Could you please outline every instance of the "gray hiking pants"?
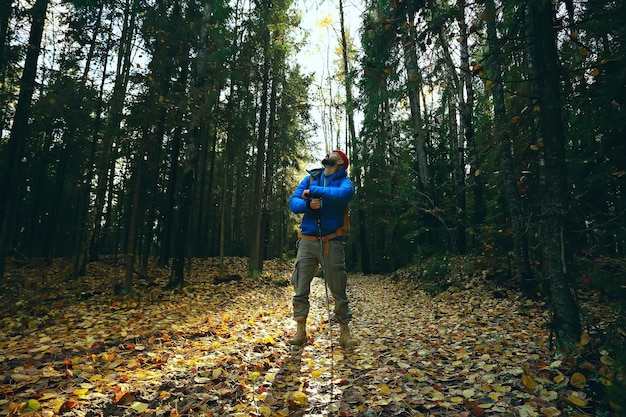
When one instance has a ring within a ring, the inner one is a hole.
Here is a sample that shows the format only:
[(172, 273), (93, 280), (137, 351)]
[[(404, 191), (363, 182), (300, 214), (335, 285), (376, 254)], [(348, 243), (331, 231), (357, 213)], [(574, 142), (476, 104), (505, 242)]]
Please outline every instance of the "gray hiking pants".
[(325, 266), (324, 277), (327, 283), (328, 288), (334, 299), (334, 307), (335, 319), (341, 322), (351, 319), (352, 313), (349, 308), (346, 292), (347, 282), (347, 273), (345, 263), (344, 241), (330, 241), (329, 254), (325, 256), (319, 241), (299, 239), (297, 243), (297, 257), (295, 267), (291, 277), (291, 282), (294, 287), (293, 306), (293, 314), (294, 318), (308, 315), (310, 307), (309, 297), (310, 291), (310, 285), (320, 266)]

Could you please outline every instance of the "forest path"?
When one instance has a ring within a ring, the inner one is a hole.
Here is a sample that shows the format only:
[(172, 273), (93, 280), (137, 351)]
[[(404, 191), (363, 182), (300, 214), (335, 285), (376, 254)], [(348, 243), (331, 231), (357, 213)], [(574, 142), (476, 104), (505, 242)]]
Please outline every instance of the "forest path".
[[(505, 298), (494, 298), (494, 288), (478, 279), (466, 283), (464, 288), (452, 288), (433, 298), (411, 285), (395, 282), (387, 277), (351, 275), (349, 293), (354, 314), (351, 331), (360, 344), (355, 349), (345, 352), (335, 346), (339, 330), (334, 326), (333, 384), (330, 389), (337, 401), (331, 404), (331, 411), (339, 410), (340, 415), (443, 415), (481, 415), (485, 413), (504, 415), (531, 415), (543, 407), (547, 414), (557, 411), (554, 405), (527, 393), (528, 389), (521, 377), (529, 384), (536, 384), (530, 369), (549, 357), (547, 350), (546, 315), (532, 302), (520, 302), (515, 294)], [(328, 317), (323, 280), (315, 279), (312, 291), (313, 306), (311, 317), (318, 325), (312, 335), (315, 345), (305, 346), (303, 356), (312, 358), (312, 368), (320, 367), (329, 375)], [(312, 376), (311, 367), (299, 369), (308, 380)], [(556, 400), (559, 394), (546, 391), (545, 396)], [(323, 409), (321, 403), (314, 408)]]
[(167, 293), (147, 288), (140, 299), (131, 297), (111, 301), (110, 295), (78, 301), (55, 301), (46, 313), (33, 310), (21, 317), (1, 317), (0, 358), (3, 378), (0, 385), (6, 399), (0, 399), (0, 415), (81, 416), (147, 415), (152, 416), (394, 416), (467, 416), (471, 415), (534, 416), (557, 416), (564, 408), (588, 407), (587, 394), (568, 383), (574, 366), (562, 360), (554, 361), (547, 349), (546, 313), (542, 303), (523, 300), (517, 293), (496, 288), (491, 282), (475, 278), (432, 297), (411, 284), (396, 282), (389, 277), (352, 274), (349, 279), (349, 296), (354, 314), (351, 331), (360, 344), (347, 352), (338, 346), (338, 325), (332, 324), (332, 339), (329, 339), (328, 313), (323, 279), (313, 279), (309, 323), (310, 343), (299, 349), (285, 343), (296, 328), (291, 316), (291, 286), (283, 286), (290, 273), (290, 264), (277, 263), (259, 280), (246, 279), (216, 286), (207, 277), (214, 273), (214, 267), (195, 268), (196, 274), (185, 289)]

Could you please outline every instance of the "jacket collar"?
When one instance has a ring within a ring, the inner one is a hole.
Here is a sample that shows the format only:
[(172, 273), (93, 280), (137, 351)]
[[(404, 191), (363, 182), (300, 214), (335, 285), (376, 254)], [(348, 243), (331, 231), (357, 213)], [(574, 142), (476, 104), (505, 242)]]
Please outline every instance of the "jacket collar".
[[(346, 171), (346, 169), (342, 167), (339, 171), (333, 173), (326, 177), (327, 180), (336, 179), (341, 179), (347, 176)], [(322, 177), (324, 172), (324, 168), (322, 167), (323, 168), (317, 168), (306, 171), (315, 179), (318, 179)]]

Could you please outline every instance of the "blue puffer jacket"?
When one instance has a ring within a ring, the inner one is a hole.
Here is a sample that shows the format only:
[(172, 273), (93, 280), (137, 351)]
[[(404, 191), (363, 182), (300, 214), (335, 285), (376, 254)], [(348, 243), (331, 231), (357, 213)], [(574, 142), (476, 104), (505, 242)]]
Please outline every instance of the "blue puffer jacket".
[[(318, 237), (319, 233), (317, 223), (318, 216), (320, 216), (321, 222), (322, 236), (327, 236), (337, 231), (339, 227), (343, 226), (345, 210), (354, 194), (354, 186), (352, 182), (347, 176), (344, 168), (328, 176), (323, 175), (323, 168), (310, 170), (308, 175), (301, 181), (290, 198), (290, 209), (297, 214), (304, 213), (301, 225), (301, 234)], [(307, 205), (307, 200), (302, 198), (302, 193), (309, 188), (311, 193), (311, 198), (321, 198), (322, 205), (320, 210), (310, 209)], [(337, 237), (332, 240), (343, 240), (343, 237)]]

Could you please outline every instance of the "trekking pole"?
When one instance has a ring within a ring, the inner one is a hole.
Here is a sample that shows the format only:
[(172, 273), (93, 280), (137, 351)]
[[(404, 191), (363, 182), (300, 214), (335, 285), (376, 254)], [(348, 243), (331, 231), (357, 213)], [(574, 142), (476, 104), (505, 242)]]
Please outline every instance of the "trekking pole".
[(320, 245), (322, 265), (322, 269), (324, 277), (325, 290), (326, 300), (328, 319), (328, 327), (330, 343), (331, 369), (330, 381), (331, 393), (331, 399), (332, 401), (333, 391), (332, 381), (334, 374), (334, 346), (332, 334), (332, 328), (330, 302), (329, 292), (327, 278), (325, 263), (324, 247), (323, 242), (323, 238), (321, 226), (321, 220), (319, 215), (317, 221), (318, 229), (318, 233)]

